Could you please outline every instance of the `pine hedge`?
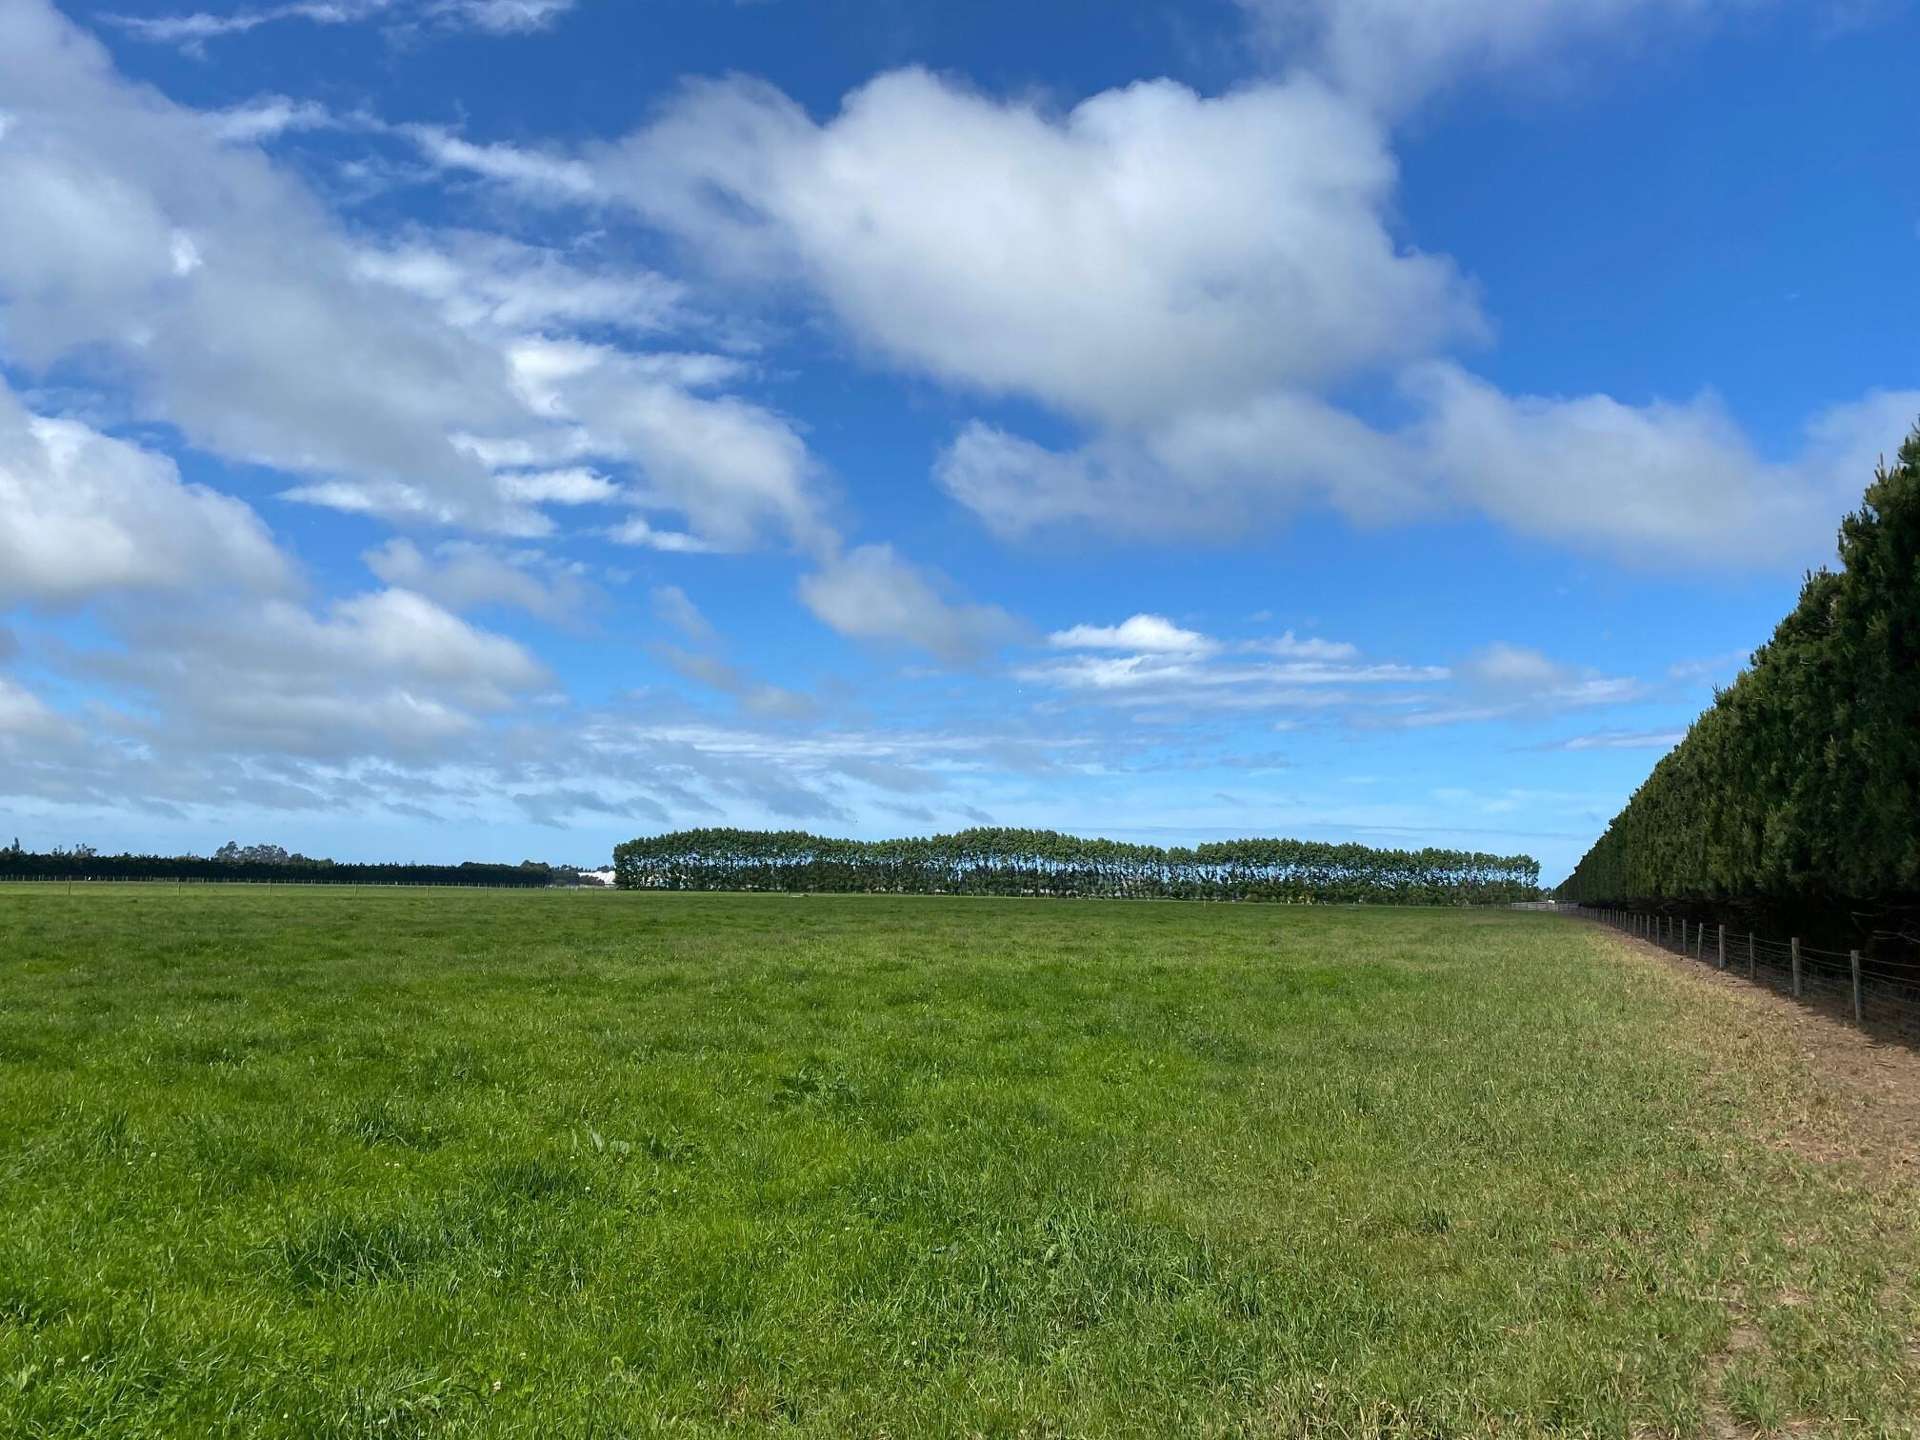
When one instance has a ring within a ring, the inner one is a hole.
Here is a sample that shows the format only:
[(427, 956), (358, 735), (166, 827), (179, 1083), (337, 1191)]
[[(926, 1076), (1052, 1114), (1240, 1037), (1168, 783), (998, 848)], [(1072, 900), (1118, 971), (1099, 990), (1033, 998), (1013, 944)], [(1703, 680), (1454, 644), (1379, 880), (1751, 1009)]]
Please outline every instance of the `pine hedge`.
[(1839, 540), (1841, 570), (1809, 573), (1797, 606), (1644, 783), (1557, 892), (1559, 899), (1592, 905), (1762, 909), (1781, 917), (1826, 916), (1859, 935), (1913, 910), (1920, 897), (1920, 429), (1914, 430), (1891, 467), (1881, 464), (1859, 510), (1843, 520)]

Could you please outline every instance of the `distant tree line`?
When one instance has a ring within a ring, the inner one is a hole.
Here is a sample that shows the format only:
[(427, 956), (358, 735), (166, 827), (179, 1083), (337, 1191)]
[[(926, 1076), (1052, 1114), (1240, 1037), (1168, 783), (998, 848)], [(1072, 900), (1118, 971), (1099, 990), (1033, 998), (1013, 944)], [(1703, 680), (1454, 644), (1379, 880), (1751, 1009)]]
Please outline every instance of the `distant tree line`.
[(1282, 839), (1246, 839), (1172, 849), (1021, 829), (973, 829), (950, 835), (875, 841), (835, 839), (798, 832), (698, 829), (635, 839), (614, 848), (615, 884), (624, 889), (890, 893), (1181, 899), (1315, 903), (1481, 904), (1535, 899), (1540, 893), (1535, 859), (1434, 849), (1411, 851)]
[(1880, 465), (1859, 510), (1842, 521), (1839, 538), (1841, 570), (1809, 573), (1796, 608), (1644, 783), (1556, 893), (1564, 900), (1619, 908), (1741, 910), (1780, 933), (1824, 934), (1838, 945), (1915, 940), (1920, 909), (1920, 429), (1915, 429), (1891, 467)]
[(9, 848), (0, 849), (0, 879), (41, 880), (95, 879), (103, 880), (279, 881), (301, 883), (541, 887), (599, 884), (575, 866), (556, 866), (529, 860), (517, 865), (471, 862), (455, 865), (373, 864), (342, 862), (291, 853), (276, 845), (240, 846), (230, 841), (211, 856), (102, 855), (86, 844), (38, 854), (21, 848), (17, 837)]

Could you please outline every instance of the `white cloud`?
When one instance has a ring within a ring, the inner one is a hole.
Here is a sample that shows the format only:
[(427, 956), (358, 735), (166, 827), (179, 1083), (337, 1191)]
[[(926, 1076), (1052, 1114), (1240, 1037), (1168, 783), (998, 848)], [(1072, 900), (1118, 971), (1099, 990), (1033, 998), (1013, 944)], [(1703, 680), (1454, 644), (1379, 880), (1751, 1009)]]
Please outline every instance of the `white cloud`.
[(1671, 749), (1684, 738), (1684, 732), (1671, 730), (1652, 731), (1604, 730), (1571, 737), (1550, 747), (1570, 751), (1628, 749)]
[(1293, 658), (1342, 661), (1356, 659), (1360, 653), (1358, 647), (1349, 642), (1335, 642), (1313, 637), (1297, 637), (1290, 628), (1279, 636), (1247, 642), (1240, 648)]
[(562, 252), (472, 231), (454, 231), (413, 238), (393, 248), (364, 250), (357, 261), (360, 274), (435, 302), (454, 326), (488, 327), (510, 335), (581, 325), (609, 326), (636, 333), (656, 332), (679, 320), (685, 287), (654, 271), (607, 265), (584, 264)]
[[(976, 94), (918, 69), (883, 74), (855, 91), (822, 123), (773, 87), (741, 78), (696, 85), (627, 140), (567, 154), (475, 146), (436, 157), (544, 198), (627, 205), (741, 282), (791, 286), (818, 300), (867, 351), (960, 387), (1028, 396), (1089, 425), (1084, 443), (1054, 450), (979, 420), (964, 427), (935, 464), (940, 487), (1007, 539), (1068, 527), (1149, 540), (1248, 535), (1283, 523), (1305, 506), (1324, 506), (1368, 526), (1476, 509), (1525, 534), (1650, 564), (1695, 563), (1701, 533), (1718, 534), (1712, 564), (1767, 566), (1822, 558), (1838, 513), (1859, 492), (1867, 443), (1893, 444), (1919, 409), (1912, 394), (1876, 394), (1812, 417), (1799, 455), (1765, 457), (1712, 396), (1630, 405), (1608, 396), (1507, 396), (1443, 354), (1484, 333), (1474, 293), (1448, 261), (1397, 245), (1389, 226), (1396, 170), (1368, 56), (1409, 95), (1466, 67), (1509, 64), (1645, 13), (1706, 9), (1723, 0), (1569, 0), (1517, 10), (1485, 0), (1361, 0), (1284, 3), (1306, 60), (1287, 77), (1208, 99), (1164, 80), (1101, 93), (1062, 113)], [(1327, 397), (1350, 375), (1386, 385), (1389, 423), (1350, 412)], [(693, 529), (731, 549), (709, 518)]]
[(592, 170), (582, 161), (499, 143), (483, 144), (472, 142), (439, 125), (413, 125), (400, 128), (430, 162), (443, 169), (464, 171), (550, 200), (589, 201), (600, 195), (601, 189)]
[(1201, 654), (1139, 653), (1112, 657), (1081, 656), (1020, 667), (1013, 674), (1020, 680), (1066, 690), (1097, 694), (1122, 704), (1181, 703), (1200, 708), (1265, 708), (1330, 705), (1348, 700), (1347, 694), (1323, 693), (1322, 687), (1428, 685), (1450, 678), (1446, 667), (1314, 660), (1271, 662), (1214, 661)]
[(242, 502), (196, 485), (183, 484), (172, 460), (102, 434), (79, 422), (32, 415), (0, 384), (0, 603), (71, 604), (117, 590), (194, 590), (232, 586), (255, 592), (286, 591), (294, 582), (293, 570), (256, 514)]
[(140, 694), (157, 719), (148, 725), (150, 744), (169, 750), (336, 760), (404, 755), (420, 758), (477, 732), (483, 717), (502, 713), (548, 682), (545, 669), (518, 643), (469, 624), (420, 594), (393, 587), (346, 598), (319, 615), (291, 602), (270, 599), (241, 614), (213, 615), (192, 607), (165, 610), (122, 608), (114, 618), (125, 644), (124, 653), (89, 655), (85, 667)]
[(717, 632), (684, 590), (674, 584), (654, 587), (651, 593), (652, 608), (655, 615), (695, 642), (704, 645), (711, 645), (718, 640)]
[[(1604, 395), (1566, 397), (1510, 396), (1449, 361), (1411, 366), (1401, 378), (1414, 415), (1397, 430), (1379, 430), (1307, 397), (1273, 397), (1232, 418), (1201, 412), (1143, 434), (1110, 433), (1075, 451), (1054, 452), (978, 422), (964, 428), (935, 465), (937, 483), (996, 533), (1014, 539), (1071, 525), (1136, 539), (1173, 535), (1237, 537), (1279, 526), (1303, 500), (1318, 499), (1363, 523), (1380, 524), (1459, 509), (1477, 510), (1526, 535), (1648, 566), (1764, 567), (1829, 560), (1838, 517), (1856, 503), (1877, 455), (1890, 452), (1920, 415), (1920, 391), (1881, 391), (1813, 415), (1797, 453), (1785, 459), (1764, 458), (1714, 397), (1633, 406)], [(1234, 446), (1195, 443), (1223, 432), (1240, 437)]]
[(1603, 395), (1572, 397), (1512, 397), (1448, 364), (1436, 364), (1416, 370), (1409, 383), (1423, 408), (1418, 447), (1434, 470), (1437, 484), (1519, 531), (1656, 564), (1763, 565), (1830, 558), (1839, 515), (1851, 508), (1871, 474), (1872, 456), (1896, 446), (1920, 412), (1920, 392), (1877, 392), (1859, 402), (1827, 409), (1808, 422), (1799, 454), (1785, 461), (1765, 460), (1710, 393), (1688, 402), (1629, 406)]
[(526, 340), (511, 347), (516, 386), (526, 404), (549, 418), (580, 427), (589, 451), (621, 457), (637, 468), (641, 483), (625, 498), (642, 510), (670, 509), (686, 516), (693, 535), (664, 530), (638, 516), (612, 532), (620, 542), (671, 550), (745, 550), (772, 538), (787, 538), (814, 552), (832, 546), (833, 532), (821, 517), (816, 491), (817, 467), (793, 426), (773, 412), (731, 396), (694, 393), (732, 373), (733, 362), (710, 356), (639, 356), (580, 342)]
[(550, 470), (510, 472), (498, 477), (503, 493), (513, 499), (531, 503), (581, 505), (610, 502), (618, 497), (619, 490), (609, 478), (588, 467), (574, 466)]
[[(0, 318), (8, 359), (36, 372), (60, 363), (131, 389), (125, 399), (139, 418), (171, 423), (195, 446), (294, 475), (288, 497), (357, 512), (532, 538), (555, 528), (539, 505), (607, 498), (579, 481), (496, 476), (489, 456), (522, 455), (512, 471), (631, 466), (640, 482), (619, 496), (641, 510), (684, 513), (692, 537), (649, 520), (656, 543), (740, 550), (773, 539), (822, 550), (833, 538), (819, 514), (816, 467), (791, 423), (718, 388), (743, 377), (741, 361), (712, 354), (638, 351), (571, 340), (571, 328), (646, 334), (682, 320), (681, 287), (650, 271), (522, 244), (469, 232), (415, 232), (394, 244), (349, 237), (294, 173), (275, 167), (257, 147), (220, 139), (220, 121), (120, 80), (100, 46), (38, 0), (0, 7), (0, 87), (17, 119), (0, 151), (0, 192), (10, 196), (9, 223), (0, 229)], [(254, 124), (262, 132), (285, 118), (277, 108)]]
[(19, 739), (28, 739), (60, 734), (68, 727), (40, 698), (4, 675), (0, 675), (0, 745)]
[(103, 19), (139, 38), (155, 43), (178, 45), (192, 53), (201, 53), (207, 41), (290, 21), (324, 25), (339, 25), (384, 20), (397, 25), (428, 22), (456, 29), (472, 29), (494, 34), (525, 33), (544, 29), (573, 7), (577, 0), (418, 0), (410, 5), (406, 0), (291, 0), (287, 3), (219, 12), (197, 11), (158, 16), (108, 15)]
[(1385, 111), (1407, 109), (1434, 91), (1470, 73), (1508, 71), (1626, 31), (1633, 22), (1695, 18), (1719, 10), (1738, 9), (1752, 0), (1508, 0), (1241, 0), (1267, 42), (1288, 60), (1312, 70)]
[(815, 714), (818, 707), (809, 697), (779, 686), (755, 680), (737, 667), (714, 655), (695, 653), (669, 646), (656, 647), (656, 654), (682, 676), (736, 699), (747, 713), (771, 719), (807, 719)]
[(799, 582), (800, 596), (811, 612), (838, 633), (857, 639), (912, 644), (952, 663), (975, 661), (1017, 634), (1019, 625), (999, 607), (947, 601), (926, 577), (895, 554), (890, 545), (860, 545)]
[(1161, 616), (1141, 612), (1114, 626), (1077, 625), (1051, 634), (1048, 642), (1056, 647), (1071, 649), (1107, 649), (1154, 653), (1204, 653), (1217, 648), (1217, 643), (1200, 633), (1180, 627)]
[(658, 529), (642, 516), (634, 516), (610, 528), (606, 533), (607, 538), (617, 543), (666, 553), (687, 554), (713, 553), (723, 548), (684, 532)]
[(554, 561), (537, 551), (501, 551), (467, 541), (442, 541), (429, 556), (408, 539), (396, 538), (363, 555), (368, 568), (386, 585), (421, 594), (456, 612), (488, 605), (513, 606), (550, 621), (575, 620), (594, 599), (594, 589), (583, 579), (577, 567)]
[(1589, 667), (1579, 667), (1555, 660), (1536, 649), (1497, 641), (1474, 652), (1453, 669), (1457, 689), (1440, 702), (1395, 715), (1372, 717), (1370, 724), (1420, 728), (1518, 718), (1537, 718), (1560, 712), (1608, 707), (1644, 699), (1648, 688), (1633, 677), (1608, 677)]
[(0, 192), (9, 195), (9, 223), (0, 229), (0, 309), (10, 358), (38, 371), (62, 361), (99, 368), (128, 383), (140, 415), (173, 423), (194, 443), (237, 459), (311, 476), (430, 487), (446, 508), (487, 521), (502, 509), (483, 470), (447, 440), (454, 428), (493, 428), (518, 410), (500, 354), (449, 329), (431, 309), (358, 276), (354, 251), (308, 191), (251, 147), (222, 144), (205, 117), (117, 79), (102, 48), (37, 0), (0, 8), (0, 84), (19, 120), (0, 152)]
[(494, 34), (525, 33), (547, 28), (573, 8), (578, 0), (430, 0), (429, 12), (446, 20)]
[(1461, 665), (1461, 674), (1490, 690), (1533, 692), (1560, 684), (1567, 676), (1567, 669), (1538, 651), (1498, 641), (1482, 649)]
[(260, 144), (290, 132), (332, 128), (336, 122), (330, 111), (320, 103), (276, 94), (260, 96), (246, 103), (211, 113), (208, 117), (218, 138), (231, 144)]
[(1012, 539), (1064, 526), (1086, 526), (1127, 538), (1203, 537), (1255, 533), (1283, 524), (1304, 504), (1321, 501), (1366, 524), (1431, 514), (1439, 502), (1405, 441), (1305, 393), (1278, 393), (1255, 398), (1233, 410), (1197, 409), (1142, 431), (1110, 430), (1074, 451), (1052, 451), (980, 421), (968, 424), (942, 453), (933, 471), (938, 485), (999, 535)]
[(1479, 330), (1475, 303), (1449, 262), (1399, 248), (1382, 222), (1396, 174), (1381, 131), (1364, 113), (1310, 80), (1263, 85), (1208, 99), (1167, 80), (1097, 94), (1063, 115), (973, 94), (919, 69), (883, 74), (847, 96), (838, 115), (822, 126), (775, 89), (742, 79), (694, 86), (653, 125), (591, 157), (601, 189), (692, 242), (701, 254), (755, 276), (786, 275), (808, 284), (859, 340), (894, 360), (962, 385), (1031, 395), (1076, 414), (1116, 423), (1145, 423), (1204, 404), (1229, 407), (1281, 386), (1323, 383)]

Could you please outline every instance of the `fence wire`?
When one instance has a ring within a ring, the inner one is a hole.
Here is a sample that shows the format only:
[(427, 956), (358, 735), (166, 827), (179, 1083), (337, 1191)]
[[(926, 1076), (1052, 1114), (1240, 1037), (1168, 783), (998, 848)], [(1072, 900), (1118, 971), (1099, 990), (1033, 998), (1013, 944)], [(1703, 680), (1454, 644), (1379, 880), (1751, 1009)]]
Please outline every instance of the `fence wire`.
[(1854, 951), (1843, 952), (1809, 946), (1794, 938), (1768, 937), (1686, 917), (1595, 907), (1561, 905), (1559, 912), (1591, 920), (1831, 1013), (1840, 1014), (1871, 1031), (1896, 1035), (1920, 1043), (1920, 971), (1913, 964)]

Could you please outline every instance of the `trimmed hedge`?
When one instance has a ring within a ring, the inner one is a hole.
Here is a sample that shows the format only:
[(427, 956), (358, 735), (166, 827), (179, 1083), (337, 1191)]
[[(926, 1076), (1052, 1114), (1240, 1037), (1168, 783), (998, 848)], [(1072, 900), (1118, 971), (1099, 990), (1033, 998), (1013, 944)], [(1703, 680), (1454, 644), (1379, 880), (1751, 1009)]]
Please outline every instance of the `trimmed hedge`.
[(1745, 907), (1783, 916), (1821, 916), (1854, 933), (1866, 932), (1920, 903), (1920, 429), (1914, 430), (1891, 467), (1880, 466), (1860, 508), (1840, 525), (1840, 570), (1809, 573), (1796, 608), (1652, 774), (1556, 893), (1560, 899), (1594, 906)]

